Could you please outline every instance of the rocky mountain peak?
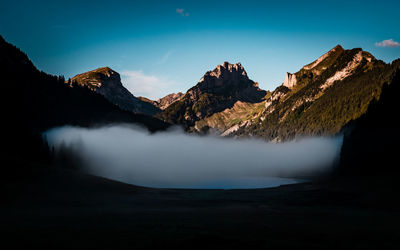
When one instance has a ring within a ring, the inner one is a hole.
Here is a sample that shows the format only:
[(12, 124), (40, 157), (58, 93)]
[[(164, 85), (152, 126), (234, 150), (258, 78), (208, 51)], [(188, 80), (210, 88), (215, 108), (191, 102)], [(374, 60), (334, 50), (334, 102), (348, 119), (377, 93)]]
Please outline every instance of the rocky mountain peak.
[(248, 78), (247, 74), (243, 66), (239, 63), (232, 64), (228, 62), (225, 62), (217, 66), (214, 70), (206, 72), (199, 82), (187, 91), (183, 96), (179, 95), (171, 98), (174, 102), (164, 109), (160, 116), (164, 121), (168, 121), (174, 123), (184, 124), (186, 128), (194, 128), (195, 122), (209, 116), (222, 111), (228, 108), (232, 108), (238, 101), (250, 103), (260, 103), (266, 95), (266, 91), (260, 89), (257, 83)]
[(131, 93), (123, 86), (121, 81), (120, 74), (108, 67), (102, 67), (97, 69), (90, 71), (77, 75), (71, 79), (72, 84), (75, 82), (79, 85), (84, 86), (102, 95), (111, 102), (117, 105), (121, 108), (132, 112), (145, 114), (152, 115), (158, 112), (160, 110), (150, 103), (143, 101), (136, 97)]
[(244, 75), (248, 75), (247, 74), (240, 62), (234, 64), (230, 64), (230, 63), (226, 61), (219, 65), (215, 68), (218, 69), (221, 73), (224, 70), (230, 72), (230, 73), (235, 72), (233, 71), (239, 72)]
[(344, 50), (342, 46), (339, 44), (338, 43), (335, 47), (330, 50), (330, 51), (343, 50)]
[(92, 90), (97, 91), (101, 88), (107, 88), (115, 86), (122, 86), (120, 75), (115, 71), (108, 67), (102, 67), (97, 69), (76, 75), (71, 80), (71, 82), (76, 82), (80, 85), (85, 86)]
[(322, 66), (323, 67), (321, 64), (325, 61), (330, 59), (328, 58), (332, 58), (333, 60), (339, 55), (345, 51), (340, 44), (337, 45), (326, 53), (313, 62), (303, 67), (303, 69), (307, 70), (311, 70), (318, 67), (318, 66)]
[(201, 82), (206, 81), (204, 80), (212, 78), (221, 79), (221, 78), (228, 79), (234, 79), (232, 78), (240, 79), (244, 79), (248, 80), (247, 73), (244, 68), (239, 61), (239, 63), (232, 64), (226, 61), (221, 64), (217, 66), (214, 70), (206, 72), (206, 73), (200, 81)]
[(239, 88), (245, 87), (249, 85), (253, 85), (255, 83), (249, 79), (246, 72), (244, 68), (240, 63), (232, 64), (228, 62), (224, 62), (216, 67), (214, 70), (206, 72), (205, 74), (191, 92), (198, 92), (221, 93), (233, 90)]

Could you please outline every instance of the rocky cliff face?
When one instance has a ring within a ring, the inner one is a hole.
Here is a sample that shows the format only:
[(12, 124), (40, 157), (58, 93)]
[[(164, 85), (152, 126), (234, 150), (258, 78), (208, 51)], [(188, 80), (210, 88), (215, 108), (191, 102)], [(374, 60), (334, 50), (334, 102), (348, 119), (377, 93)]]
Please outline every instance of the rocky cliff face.
[(294, 74), (290, 74), (292, 73), (287, 72), (284, 80), (283, 86), (288, 87), (286, 88), (291, 88), (295, 86), (297, 82), (296, 75)]
[(75, 82), (81, 86), (85, 86), (91, 90), (96, 92), (102, 95), (111, 102), (123, 109), (131, 112), (144, 114), (149, 115), (153, 115), (160, 111), (159, 109), (150, 103), (143, 101), (136, 97), (131, 93), (122, 85), (120, 75), (116, 72), (108, 67), (98, 68), (98, 69), (77, 75), (70, 80), (71, 83)]
[(174, 123), (182, 124), (189, 130), (194, 128), (196, 122), (212, 115), (217, 112), (220, 112), (228, 108), (232, 108), (237, 101), (256, 103), (261, 102), (266, 92), (258, 88), (258, 84), (249, 79), (246, 72), (240, 63), (232, 64), (224, 62), (213, 70), (206, 72), (197, 84), (186, 92), (179, 100), (174, 102), (161, 113), (159, 117), (167, 121)]

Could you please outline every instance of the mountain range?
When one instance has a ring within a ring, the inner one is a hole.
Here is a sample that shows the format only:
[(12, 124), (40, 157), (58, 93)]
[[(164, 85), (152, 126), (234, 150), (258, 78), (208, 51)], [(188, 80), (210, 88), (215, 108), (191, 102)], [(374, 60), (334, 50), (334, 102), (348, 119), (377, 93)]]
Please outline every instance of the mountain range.
[(306, 136), (325, 135), (333, 135), (339, 133), (345, 125), (365, 113), (372, 100), (379, 100), (383, 84), (389, 82), (395, 72), (399, 67), (399, 60), (395, 61), (391, 64), (387, 64), (359, 48), (347, 50), (338, 45), (313, 62), (304, 66), (296, 73), (286, 73), (283, 83), (272, 92), (259, 89), (257, 83), (249, 79), (246, 72), (240, 63), (232, 64), (226, 62), (218, 66), (212, 71), (207, 72), (197, 85), (188, 90), (182, 98), (172, 104), (156, 116), (170, 123), (182, 124), (187, 130), (201, 133), (210, 132), (226, 136), (244, 137), (255, 136), (271, 141), (284, 141)]
[(365, 113), (372, 100), (379, 100), (383, 84), (389, 82), (399, 65), (398, 61), (389, 64), (377, 59), (369, 53), (359, 48), (347, 50), (338, 45), (314, 61), (304, 66), (295, 73), (286, 73), (283, 83), (273, 91), (266, 91), (259, 88), (257, 83), (249, 78), (243, 66), (239, 63), (232, 64), (228, 62), (224, 62), (213, 70), (206, 72), (197, 84), (184, 93), (173, 93), (156, 101), (143, 97), (136, 97), (127, 90), (122, 84), (118, 73), (107, 67), (101, 68), (78, 75), (69, 80), (70, 84), (74, 82), (102, 95), (108, 100), (123, 109), (129, 111), (153, 116), (168, 123), (182, 125), (188, 132), (217, 134), (223, 136), (246, 137), (254, 136), (277, 142), (310, 136), (326, 136), (338, 134), (347, 123), (358, 118)]
[(261, 90), (257, 83), (249, 78), (245, 69), (240, 63), (233, 64), (226, 62), (205, 73), (198, 83), (184, 93), (173, 93), (157, 100), (151, 100), (145, 97), (135, 96), (124, 87), (119, 74), (107, 66), (77, 75), (67, 81), (62, 77), (52, 76), (38, 70), (23, 52), (0, 37), (2, 73), (8, 95), (5, 100), (10, 99), (20, 111), (16, 119), (26, 126), (35, 128), (35, 131), (42, 131), (48, 128), (65, 124), (76, 125), (91, 125), (114, 122), (138, 122), (153, 130), (164, 129), (171, 124), (181, 125), (187, 132), (216, 134), (222, 136), (245, 137), (259, 137), (269, 141), (280, 142), (310, 136), (330, 136), (341, 132), (347, 124), (365, 114), (371, 103), (379, 100), (384, 84), (390, 82), (400, 65), (400, 60), (396, 60), (389, 64), (377, 59), (369, 53), (359, 48), (345, 50), (339, 44), (314, 61), (304, 66), (295, 73), (286, 73), (283, 83), (272, 91)]

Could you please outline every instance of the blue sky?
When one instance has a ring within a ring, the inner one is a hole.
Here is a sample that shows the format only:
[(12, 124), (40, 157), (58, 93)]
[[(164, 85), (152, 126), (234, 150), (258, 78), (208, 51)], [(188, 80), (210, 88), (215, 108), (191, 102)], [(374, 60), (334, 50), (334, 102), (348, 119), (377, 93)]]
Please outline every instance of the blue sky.
[[(184, 91), (197, 83), (204, 73), (226, 60), (232, 63), (241, 62), (252, 80), (259, 82), (261, 88), (272, 90), (283, 82), (285, 72), (295, 72), (339, 43), (346, 49), (360, 47), (370, 52), (379, 59), (389, 62), (400, 57), (400, 47), (395, 43), (400, 41), (399, 1), (346, 1), (342, 0), (332, 1), (242, 1), (119, 1), (15, 1), (2, 0), (0, 11), (0, 34), (8, 41), (25, 51), (38, 68), (52, 74), (64, 75), (68, 78), (83, 72), (107, 65), (122, 74), (123, 82), (134, 94), (153, 98), (159, 98), (171, 92)], [(387, 42), (377, 47), (377, 43), (391, 38), (393, 42)]]

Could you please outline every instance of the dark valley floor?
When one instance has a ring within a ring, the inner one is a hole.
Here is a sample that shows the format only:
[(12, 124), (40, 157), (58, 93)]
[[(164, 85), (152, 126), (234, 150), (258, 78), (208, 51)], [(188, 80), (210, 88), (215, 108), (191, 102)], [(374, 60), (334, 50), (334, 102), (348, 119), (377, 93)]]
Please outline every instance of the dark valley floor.
[(28, 175), (19, 177), (19, 181), (3, 181), (1, 189), (5, 191), (0, 208), (0, 231), (4, 244), (7, 240), (13, 250), (22, 247), (33, 247), (61, 249), (160, 249), (172, 247), (178, 249), (203, 249), (207, 248), (228, 249), (374, 249), (397, 249), (400, 232), (398, 228), (400, 221), (399, 208), (397, 204), (399, 188), (395, 188), (395, 180), (385, 179), (340, 180), (332, 182), (297, 184), (267, 189), (225, 190), (152, 189), (129, 185), (54, 167), (34, 170)]

